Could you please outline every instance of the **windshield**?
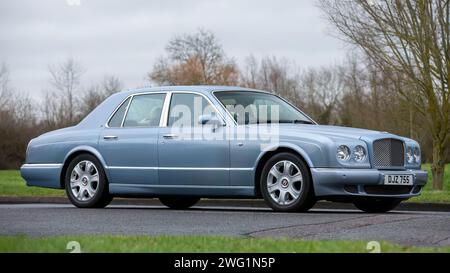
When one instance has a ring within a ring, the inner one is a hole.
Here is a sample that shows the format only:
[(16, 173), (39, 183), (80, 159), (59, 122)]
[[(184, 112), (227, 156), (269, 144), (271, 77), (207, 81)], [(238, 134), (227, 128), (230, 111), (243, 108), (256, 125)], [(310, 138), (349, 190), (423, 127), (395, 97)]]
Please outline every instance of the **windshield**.
[(215, 92), (214, 94), (224, 106), (239, 125), (250, 124), (273, 123), (291, 123), (314, 124), (312, 120), (285, 101), (274, 95), (260, 92), (242, 91), (224, 91), (220, 92)]

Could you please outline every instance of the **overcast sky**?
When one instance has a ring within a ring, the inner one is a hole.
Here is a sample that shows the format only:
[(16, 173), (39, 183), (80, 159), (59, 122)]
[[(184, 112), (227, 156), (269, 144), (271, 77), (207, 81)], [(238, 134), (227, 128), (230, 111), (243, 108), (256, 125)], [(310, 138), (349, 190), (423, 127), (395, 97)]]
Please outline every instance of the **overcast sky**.
[(228, 56), (234, 57), (239, 64), (250, 54), (260, 57), (270, 55), (292, 59), (300, 67), (328, 65), (340, 61), (345, 54), (345, 48), (341, 42), (329, 36), (330, 28), (315, 5), (315, 0), (144, 0), (0, 0), (0, 62), (6, 63), (9, 68), (12, 85), (18, 90), (29, 93), (34, 97), (41, 97), (44, 91), (49, 88), (48, 65), (58, 63), (71, 55), (80, 62), (86, 71), (83, 77), (83, 85), (89, 86), (91, 82), (100, 80), (106, 74), (119, 76), (126, 88), (146, 85), (145, 74), (150, 70), (155, 59), (164, 53), (164, 47), (168, 40), (176, 34), (194, 32), (199, 28), (213, 31), (221, 42)]

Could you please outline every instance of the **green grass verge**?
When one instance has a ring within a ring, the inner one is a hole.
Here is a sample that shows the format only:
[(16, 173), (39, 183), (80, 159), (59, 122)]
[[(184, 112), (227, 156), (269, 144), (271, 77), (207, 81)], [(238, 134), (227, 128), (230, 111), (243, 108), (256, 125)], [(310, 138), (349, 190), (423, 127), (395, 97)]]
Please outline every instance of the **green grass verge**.
[(442, 191), (432, 191), (432, 183), (431, 164), (423, 164), (422, 169), (428, 171), (428, 182), (425, 187), (421, 195), (417, 197), (409, 199), (410, 202), (436, 203), (450, 203), (450, 164), (445, 165), (444, 183), (444, 187)]
[(20, 172), (16, 170), (0, 170), (0, 196), (4, 196), (19, 197), (17, 196), (25, 197), (34, 196), (32, 197), (53, 196), (64, 196), (65, 194), (63, 190), (48, 189), (44, 188), (34, 187), (28, 187), (25, 182), (20, 175)]
[[(62, 236), (54, 237), (34, 238), (22, 236), (0, 236), (0, 252), (71, 252), (66, 248), (69, 241), (75, 241), (79, 243), (82, 252), (191, 252), (203, 252), (207, 253), (214, 252), (239, 253), (254, 252), (299, 253), (360, 253), (369, 252), (366, 248), (368, 242), (362, 241), (309, 241), (286, 239), (264, 239), (229, 237), (197, 236), (111, 236), (104, 235), (100, 236)], [(400, 246), (386, 242), (380, 242), (381, 246), (381, 252), (450, 252), (450, 247), (440, 248), (424, 248)]]
[[(57, 190), (34, 187), (27, 187), (20, 175), (19, 171), (13, 170), (0, 170), (0, 196), (32, 196), (36, 197), (49, 196), (63, 196), (65, 195), (63, 190)], [(450, 164), (447, 164), (445, 169), (444, 188), (442, 191), (432, 191), (432, 179), (429, 164), (424, 164), (422, 169), (429, 171), (429, 180), (421, 196), (408, 200), (411, 202), (420, 202), (443, 203), (450, 203)]]

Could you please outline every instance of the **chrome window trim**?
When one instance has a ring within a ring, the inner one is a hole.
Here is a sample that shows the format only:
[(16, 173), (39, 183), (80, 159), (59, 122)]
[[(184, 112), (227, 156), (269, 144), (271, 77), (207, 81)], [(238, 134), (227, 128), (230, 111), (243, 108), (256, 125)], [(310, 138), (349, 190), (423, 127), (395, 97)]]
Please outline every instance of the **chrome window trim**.
[[(179, 90), (181, 91), (150, 91), (137, 93), (128, 95), (115, 109), (108, 119), (104, 127), (107, 128), (113, 128), (117, 129), (122, 128), (146, 128), (163, 127), (167, 127), (169, 114), (171, 98), (173, 93), (190, 94), (198, 95), (204, 98), (213, 108), (217, 112), (225, 126), (227, 125), (226, 119), (209, 97), (204, 94), (200, 92), (192, 91), (185, 91)], [(132, 101), (135, 96), (143, 95), (147, 95), (149, 94), (165, 94), (166, 96), (163, 105), (159, 126), (143, 127), (124, 127), (123, 125)], [(107, 124), (109, 124), (110, 120), (122, 105), (129, 97), (130, 99), (123, 117), (122, 122), (120, 127), (111, 127)]]
[(214, 97), (221, 105), (225, 110), (231, 120), (233, 120), (234, 124), (237, 126), (239, 125), (235, 119), (233, 118), (231, 114), (225, 106), (217, 97), (214, 93), (219, 92), (225, 92), (223, 93), (230, 92), (247, 92), (260, 93), (272, 95), (279, 98), (280, 99), (285, 102), (309, 119), (314, 125), (318, 125), (319, 124), (308, 115), (291, 103), (282, 97), (276, 94), (271, 93), (266, 91), (258, 90), (250, 90), (252, 91), (242, 90), (237, 89), (235, 90), (215, 90), (210, 93), (214, 96)]
[[(114, 110), (107, 120), (107, 121), (104, 125), (104, 127), (109, 128), (121, 128), (119, 127), (110, 127), (109, 125), (110, 121), (112, 118), (123, 104), (125, 103), (127, 99), (131, 97), (132, 96), (127, 96), (126, 98), (121, 101), (121, 102)], [(128, 106), (131, 101), (131, 98), (130, 101), (128, 103), (127, 108)], [(122, 120), (123, 122), (123, 118), (122, 116)], [(125, 117), (125, 112), (124, 115)]]
[(163, 114), (163, 107), (161, 110), (161, 115), (159, 124), (156, 126), (133, 126), (125, 127), (124, 124), (126, 118), (130, 107), (132, 102), (136, 96), (155, 95), (162, 94), (164, 95), (163, 106), (164, 108), (164, 104), (167, 96), (167, 92), (161, 91), (162, 92), (157, 91), (159, 92), (150, 92), (133, 94), (131, 95), (132, 97), (128, 105), (122, 121), (121, 127), (119, 128), (156, 128), (160, 127), (161, 118)]
[[(128, 95), (128, 96), (123, 99), (121, 103), (117, 106), (108, 119), (104, 126), (106, 128), (113, 128), (117, 129), (122, 128), (151, 128), (158, 127), (160, 126), (156, 126), (136, 127), (125, 127), (123, 126), (126, 116), (127, 116), (130, 105), (135, 96), (144, 95), (159, 94), (163, 94), (167, 96), (164, 99), (164, 103), (168, 95), (166, 94), (169, 92), (163, 91), (155, 91), (153, 92), (142, 92)], [(122, 119), (121, 126), (119, 127), (110, 127), (109, 124), (110, 120), (122, 105), (129, 97), (131, 101), (129, 101), (123, 117)], [(165, 109), (162, 109), (161, 117), (163, 114), (163, 110)]]
[(192, 91), (170, 91), (171, 95), (170, 101), (168, 106), (166, 119), (165, 122), (164, 127), (167, 127), (168, 125), (168, 121), (170, 106), (170, 104), (173, 94), (191, 94), (198, 95), (202, 97), (210, 104), (220, 117), (225, 127), (227, 124), (226, 120), (225, 118), (221, 112), (219, 110), (216, 105), (212, 102), (210, 98), (204, 94), (200, 92)]
[(163, 111), (162, 113), (160, 122), (159, 127), (167, 127), (168, 116), (168, 112), (170, 105), (172, 95), (172, 91), (168, 91), (170, 92), (167, 92), (166, 99), (165, 99), (162, 111)]
[(228, 116), (233, 122), (235, 126), (238, 126), (237, 121), (233, 118), (231, 114), (225, 106), (217, 97), (214, 93), (217, 92), (227, 92), (224, 90), (216, 90), (211, 92), (212, 95), (215, 99), (221, 106), (224, 110)]
[(134, 97), (134, 96), (135, 95), (131, 96), (127, 106), (124, 113), (121, 124), (120, 128), (123, 128), (124, 122), (126, 117), (128, 113), (128, 111), (132, 101), (133, 101)]

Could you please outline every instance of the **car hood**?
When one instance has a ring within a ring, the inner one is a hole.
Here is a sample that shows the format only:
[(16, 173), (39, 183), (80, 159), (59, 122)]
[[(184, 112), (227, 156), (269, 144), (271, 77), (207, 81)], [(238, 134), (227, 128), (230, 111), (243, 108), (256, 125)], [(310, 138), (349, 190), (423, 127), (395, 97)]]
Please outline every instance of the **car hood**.
[(344, 127), (340, 126), (322, 125), (296, 124), (280, 124), (279, 130), (281, 135), (290, 136), (294, 136), (304, 134), (313, 135), (317, 135), (329, 137), (335, 139), (361, 139), (366, 140), (382, 138), (389, 138), (391, 137), (406, 140), (405, 138), (385, 132), (371, 130), (358, 128)]

